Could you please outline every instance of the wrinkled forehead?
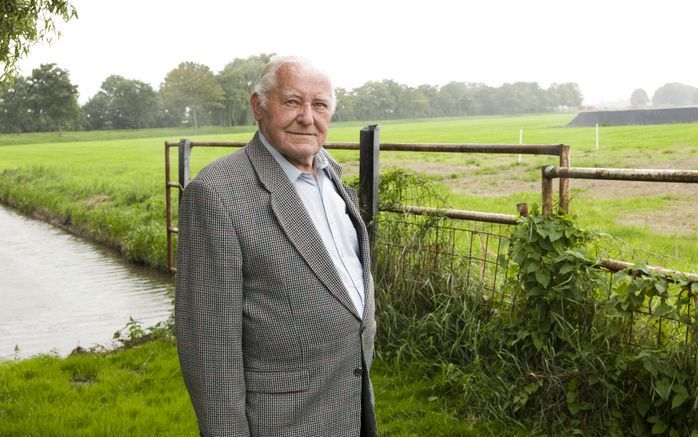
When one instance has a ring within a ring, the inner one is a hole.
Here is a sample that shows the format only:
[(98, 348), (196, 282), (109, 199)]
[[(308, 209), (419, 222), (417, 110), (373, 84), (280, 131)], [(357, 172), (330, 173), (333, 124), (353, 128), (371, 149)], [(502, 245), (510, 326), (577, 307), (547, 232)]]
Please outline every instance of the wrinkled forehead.
[(281, 66), (276, 73), (276, 92), (283, 96), (288, 96), (295, 95), (330, 100), (332, 93), (332, 85), (330, 79), (323, 73), (317, 70), (301, 65), (287, 64)]

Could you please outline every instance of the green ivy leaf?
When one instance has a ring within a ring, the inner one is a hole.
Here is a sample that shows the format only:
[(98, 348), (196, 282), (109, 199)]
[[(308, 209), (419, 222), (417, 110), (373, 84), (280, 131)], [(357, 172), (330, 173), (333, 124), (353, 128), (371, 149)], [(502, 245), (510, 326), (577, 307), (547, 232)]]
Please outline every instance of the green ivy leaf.
[(568, 403), (568, 408), (571, 414), (574, 415), (575, 415), (582, 409), (580, 404), (579, 404), (575, 402), (571, 403)]
[(566, 394), (566, 399), (568, 404), (571, 404), (576, 402), (577, 394), (577, 392), (575, 391), (567, 391)]
[(673, 409), (677, 408), (690, 398), (690, 396), (686, 388), (683, 384), (678, 384), (673, 387), (675, 395), (672, 400), (672, 404), (671, 408)]
[(538, 335), (534, 334), (533, 333), (532, 338), (535, 348), (540, 351), (543, 347), (543, 342)]
[(571, 272), (577, 270), (578, 266), (572, 263), (567, 263), (562, 266), (559, 270), (559, 274), (563, 275)]
[(530, 395), (533, 394), (538, 391), (541, 385), (537, 382), (536, 382), (528, 384), (524, 389), (524, 393), (525, 392)]
[(653, 425), (652, 432), (653, 435), (663, 434), (666, 431), (667, 427), (663, 422), (659, 421)]
[(527, 263), (525, 271), (527, 273), (531, 273), (539, 270), (540, 268), (540, 264), (537, 262), (532, 260)]
[(664, 400), (667, 401), (671, 392), (672, 384), (670, 380), (666, 378), (662, 378), (658, 380), (654, 383), (656, 393)]
[(649, 399), (642, 397), (644, 398), (640, 398), (636, 399), (636, 406), (637, 410), (643, 418), (646, 415), (649, 410), (651, 406), (651, 403)]
[(646, 355), (648, 356), (643, 357), (642, 363), (644, 368), (653, 376), (651, 377), (656, 377), (659, 373), (659, 369), (657, 361), (655, 357), (650, 355)]
[(541, 269), (543, 270), (537, 270), (535, 273), (536, 280), (537, 280), (539, 284), (541, 284), (543, 288), (547, 287), (550, 282), (551, 276), (550, 278), (550, 274), (547, 270)]
[(662, 317), (674, 311), (674, 307), (664, 302), (663, 302), (655, 308), (652, 314), (656, 317)]
[(564, 234), (555, 227), (551, 226), (548, 231), (548, 237), (552, 243), (560, 239), (563, 235)]

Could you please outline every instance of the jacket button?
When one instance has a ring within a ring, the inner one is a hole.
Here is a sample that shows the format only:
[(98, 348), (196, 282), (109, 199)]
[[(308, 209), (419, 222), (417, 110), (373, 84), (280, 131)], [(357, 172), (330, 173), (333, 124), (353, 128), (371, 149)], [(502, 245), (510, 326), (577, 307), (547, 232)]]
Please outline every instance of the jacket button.
[(353, 374), (358, 377), (361, 376), (362, 376), (363, 370), (360, 368), (355, 368)]

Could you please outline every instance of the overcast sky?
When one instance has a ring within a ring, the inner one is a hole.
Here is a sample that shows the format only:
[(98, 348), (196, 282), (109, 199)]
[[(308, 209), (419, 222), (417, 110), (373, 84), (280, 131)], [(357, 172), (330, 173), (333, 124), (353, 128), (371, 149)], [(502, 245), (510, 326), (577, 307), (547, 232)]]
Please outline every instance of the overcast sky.
[(423, 84), (442, 85), (451, 81), (483, 82), (496, 87), (505, 82), (534, 81), (545, 87), (554, 82), (578, 82), (587, 104), (628, 99), (634, 88), (644, 88), (651, 97), (655, 89), (667, 82), (681, 82), (698, 87), (698, 57), (696, 53), (698, 5), (694, 0), (633, 1), (619, 0), (477, 0), (399, 0), (214, 1), (210, 0), (72, 0), (80, 17), (61, 27), (63, 36), (51, 46), (35, 46), (27, 59), (21, 62), (21, 74), (28, 76), (37, 65), (52, 62), (69, 71), (73, 82), (79, 86), (81, 104), (97, 92), (104, 79), (113, 73), (147, 82), (157, 89), (167, 73), (181, 62), (190, 61), (206, 64), (216, 73), (232, 60), (262, 53), (294, 54), (307, 57), (331, 75), (337, 87), (354, 88), (369, 80), (391, 79), (412, 86)]

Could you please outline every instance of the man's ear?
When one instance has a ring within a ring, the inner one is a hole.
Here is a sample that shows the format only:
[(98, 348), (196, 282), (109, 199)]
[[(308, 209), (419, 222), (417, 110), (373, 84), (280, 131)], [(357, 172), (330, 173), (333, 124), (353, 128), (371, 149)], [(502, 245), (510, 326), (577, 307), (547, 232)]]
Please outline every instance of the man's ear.
[(250, 103), (254, 118), (258, 123), (263, 115), (264, 108), (262, 108), (259, 96), (256, 92), (252, 92), (250, 99)]

